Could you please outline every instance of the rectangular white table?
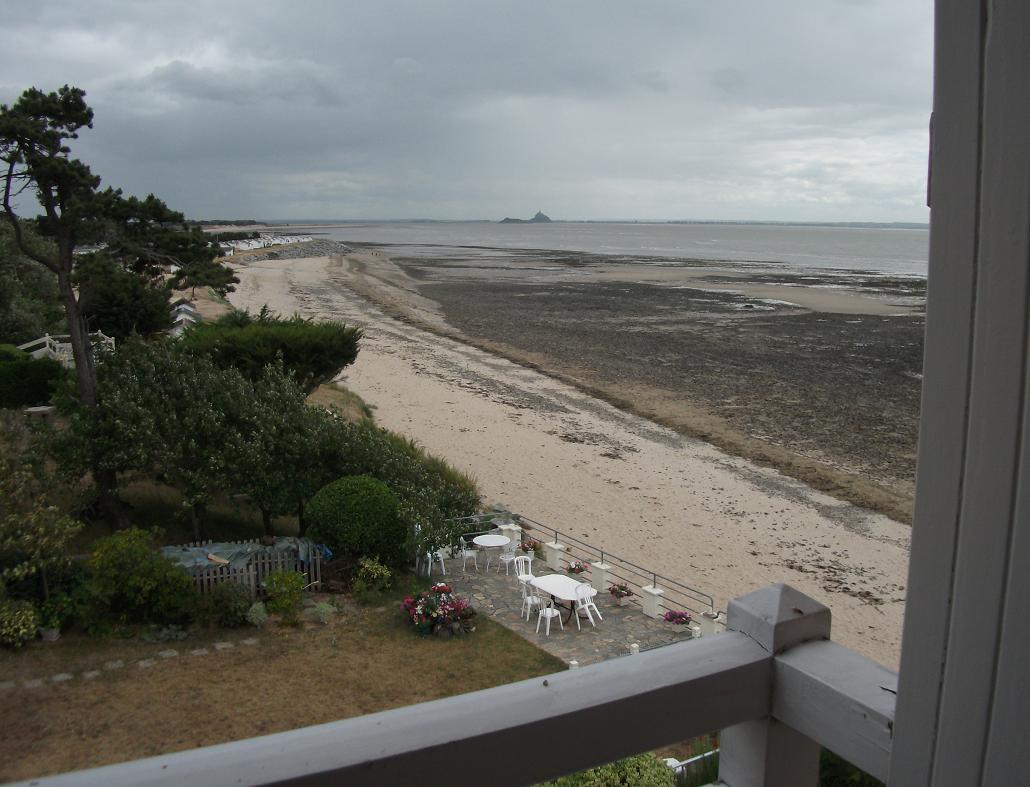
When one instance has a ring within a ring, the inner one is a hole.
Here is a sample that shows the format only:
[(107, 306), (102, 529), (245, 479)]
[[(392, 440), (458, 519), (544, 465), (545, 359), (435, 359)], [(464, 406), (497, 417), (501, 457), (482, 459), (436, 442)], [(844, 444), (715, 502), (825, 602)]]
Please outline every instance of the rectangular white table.
[[(570, 606), (570, 614), (566, 620), (571, 619), (571, 614), (575, 611), (576, 588), (587, 583), (581, 582), (567, 575), (561, 574), (550, 574), (536, 577), (529, 581), (531, 585), (550, 595), (555, 599), (572, 602)], [(597, 594), (597, 590), (588, 585), (591, 598)]]

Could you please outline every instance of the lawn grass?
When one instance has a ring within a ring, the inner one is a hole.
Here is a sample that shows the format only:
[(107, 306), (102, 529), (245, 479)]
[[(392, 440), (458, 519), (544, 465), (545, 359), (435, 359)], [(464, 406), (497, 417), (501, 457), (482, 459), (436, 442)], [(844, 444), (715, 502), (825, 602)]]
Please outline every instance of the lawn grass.
[[(478, 617), (476, 633), (447, 639), (418, 636), (399, 611), (400, 591), (384, 606), (360, 606), (348, 601), (327, 627), (311, 623), (304, 628), (200, 632), (181, 642), (155, 643), (69, 636), (55, 643), (32, 642), (20, 652), (0, 652), (0, 680), (19, 680), (19, 687), (0, 693), (0, 781), (22, 779), (112, 763), (272, 733), (454, 695), (560, 671), (566, 665), (500, 625)], [(190, 656), (188, 651), (209, 645), (216, 639), (238, 639), (256, 635), (259, 644), (201, 656)], [(73, 681), (31, 689), (21, 688), (21, 680), (55, 674), (60, 671), (77, 673)], [(123, 657), (127, 666), (87, 682), (80, 677), (83, 670), (100, 669), (105, 661)], [(166, 648), (174, 648), (181, 654), (144, 670), (129, 661), (147, 658)]]

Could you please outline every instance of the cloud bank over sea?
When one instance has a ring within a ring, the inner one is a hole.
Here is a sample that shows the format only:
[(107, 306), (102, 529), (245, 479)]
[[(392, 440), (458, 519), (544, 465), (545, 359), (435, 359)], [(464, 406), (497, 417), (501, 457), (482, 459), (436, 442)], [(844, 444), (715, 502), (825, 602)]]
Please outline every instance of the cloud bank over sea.
[(498, 218), (543, 210), (555, 219), (672, 219), (854, 221), (926, 221), (925, 184), (931, 81), (931, 11), (927, 2), (856, 0), (790, 2), (598, 4), (584, 0), (550, 4), (419, 2), (206, 3), (203, 12), (185, 11), (180, 4), (44, 0), (6, 9), (0, 36), (0, 101), (10, 103), (29, 85), (51, 90), (67, 82), (84, 88), (96, 113), (96, 128), (83, 134), (76, 151), (109, 183), (136, 194), (155, 193), (193, 217), (318, 218)]

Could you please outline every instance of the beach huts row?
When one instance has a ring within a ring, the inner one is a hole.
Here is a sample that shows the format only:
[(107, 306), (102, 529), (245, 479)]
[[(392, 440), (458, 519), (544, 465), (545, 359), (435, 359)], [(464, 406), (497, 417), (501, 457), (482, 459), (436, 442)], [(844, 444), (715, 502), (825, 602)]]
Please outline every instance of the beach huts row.
[(219, 244), (225, 256), (231, 256), (237, 251), (244, 251), (264, 248), (272, 246), (308, 242), (312, 240), (311, 236), (293, 235), (263, 234), (257, 238), (226, 241)]
[(167, 333), (174, 338), (179, 338), (188, 327), (201, 321), (202, 319), (198, 311), (191, 301), (185, 298), (180, 298), (170, 305), (170, 314), (173, 323), (172, 327), (167, 330)]

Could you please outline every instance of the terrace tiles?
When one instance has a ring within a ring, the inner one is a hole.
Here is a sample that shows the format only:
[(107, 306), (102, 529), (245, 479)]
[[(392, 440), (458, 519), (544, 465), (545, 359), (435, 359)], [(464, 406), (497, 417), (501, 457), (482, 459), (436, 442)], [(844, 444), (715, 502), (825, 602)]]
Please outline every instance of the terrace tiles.
[[(571, 618), (563, 630), (553, 620), (549, 637), (544, 635), (544, 625), (536, 634), (536, 613), (528, 623), (521, 614), (522, 600), (518, 583), (513, 574), (508, 575), (492, 566), (489, 572), (470, 569), (463, 573), (460, 560), (446, 560), (447, 574), (441, 577), (438, 561), (434, 567), (431, 577), (449, 583), (456, 594), (470, 599), (478, 614), (492, 619), (566, 662), (577, 661), (581, 666), (629, 654), (631, 644), (638, 644), (640, 651), (690, 639), (692, 633), (688, 627), (671, 624), (645, 616), (637, 602), (620, 608), (609, 594), (600, 591), (594, 599), (604, 618), (593, 628), (584, 616), (581, 621), (582, 629), (577, 631), (575, 620)], [(547, 570), (533, 572), (539, 575), (552, 572)]]

